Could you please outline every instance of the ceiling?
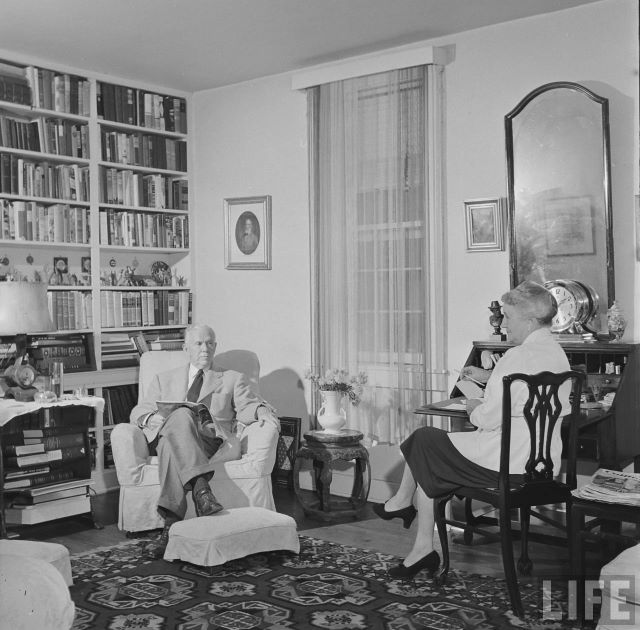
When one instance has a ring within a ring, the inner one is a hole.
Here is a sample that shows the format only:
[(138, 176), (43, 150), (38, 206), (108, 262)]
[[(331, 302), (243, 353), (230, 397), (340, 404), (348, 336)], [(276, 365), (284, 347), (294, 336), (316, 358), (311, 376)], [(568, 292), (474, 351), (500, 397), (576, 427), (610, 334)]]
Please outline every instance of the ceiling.
[(54, 64), (60, 64), (190, 92), (226, 85), (356, 55), (594, 2), (600, 0), (0, 0), (0, 48)]

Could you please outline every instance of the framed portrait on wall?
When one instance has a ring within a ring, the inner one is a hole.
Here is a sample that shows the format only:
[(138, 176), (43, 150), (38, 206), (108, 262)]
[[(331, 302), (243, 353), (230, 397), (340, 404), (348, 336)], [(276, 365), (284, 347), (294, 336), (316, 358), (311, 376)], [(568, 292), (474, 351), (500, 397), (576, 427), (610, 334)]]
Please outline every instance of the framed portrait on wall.
[(271, 195), (251, 197), (229, 198), (224, 199), (225, 251), (225, 269), (271, 269)]

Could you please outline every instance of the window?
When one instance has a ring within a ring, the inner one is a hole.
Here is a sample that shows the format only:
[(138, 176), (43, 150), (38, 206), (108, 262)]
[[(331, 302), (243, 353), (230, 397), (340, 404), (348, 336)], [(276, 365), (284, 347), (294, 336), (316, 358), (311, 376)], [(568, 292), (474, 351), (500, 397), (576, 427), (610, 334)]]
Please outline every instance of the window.
[(310, 102), (314, 276), (314, 370), (341, 367), (352, 373), (364, 371), (369, 375), (369, 386), (361, 407), (348, 409), (350, 427), (362, 430), (369, 441), (398, 442), (417, 426), (412, 410), (430, 400), (433, 353), (428, 341), (434, 317), (429, 306), (433, 298), (430, 241), (435, 238), (442, 240), (442, 232), (429, 230), (427, 165), (429, 120), (427, 111), (429, 74), (427, 66), (421, 66), (327, 84), (310, 90)]

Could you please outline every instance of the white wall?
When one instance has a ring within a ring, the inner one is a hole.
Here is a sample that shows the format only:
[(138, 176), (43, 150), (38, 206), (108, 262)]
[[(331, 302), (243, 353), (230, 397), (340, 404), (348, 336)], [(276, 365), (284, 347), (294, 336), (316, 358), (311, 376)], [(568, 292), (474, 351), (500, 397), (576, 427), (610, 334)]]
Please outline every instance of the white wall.
[[(310, 335), (308, 202), (305, 95), (291, 91), (289, 77), (281, 76), (196, 94), (193, 99), (195, 141), (193, 181), (195, 211), (193, 225), (195, 320), (211, 324), (218, 336), (218, 352), (236, 348), (249, 349), (257, 354), (261, 363), (261, 391), (278, 409), (281, 415), (308, 418), (303, 388), (299, 380), (310, 360)], [(227, 270), (224, 266), (223, 199), (259, 195), (272, 195), (272, 270)]]
[[(218, 333), (221, 350), (236, 347), (254, 350), (262, 360), (262, 376), (275, 375), (267, 384), (282, 415), (307, 416), (300, 380), (310, 360), (306, 107), (304, 95), (290, 91), (290, 76), (283, 75), (195, 94), (195, 216), (194, 227), (196, 319), (210, 322)], [(640, 338), (640, 314), (635, 309), (640, 274), (634, 254), (633, 194), (638, 192), (638, 27), (637, 4), (634, 0), (606, 0), (599, 3), (426, 42), (433, 45), (455, 44), (455, 60), (446, 68), (448, 269), (449, 367), (462, 365), (472, 340), (486, 338), (490, 331), (487, 306), (509, 288), (508, 252), (465, 253), (463, 200), (483, 197), (506, 196), (506, 176), (503, 116), (534, 88), (554, 80), (575, 81), (610, 99), (616, 284), (617, 296), (632, 322), (625, 339)], [(273, 271), (229, 271), (224, 269), (223, 202), (224, 197), (271, 194), (273, 198)], [(374, 477), (395, 478), (401, 468), (395, 462), (396, 449), (379, 448), (372, 456)], [(382, 486), (373, 486), (371, 497), (386, 492)]]

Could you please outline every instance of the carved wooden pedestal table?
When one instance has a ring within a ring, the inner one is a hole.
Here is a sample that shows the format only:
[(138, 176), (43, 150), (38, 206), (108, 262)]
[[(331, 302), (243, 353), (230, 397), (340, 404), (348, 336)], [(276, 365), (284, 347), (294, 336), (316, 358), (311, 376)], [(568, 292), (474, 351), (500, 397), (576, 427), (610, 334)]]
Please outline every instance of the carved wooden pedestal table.
[[(330, 521), (347, 516), (359, 517), (366, 504), (370, 486), (371, 477), (368, 451), (360, 442), (363, 437), (363, 433), (352, 430), (343, 430), (339, 433), (326, 433), (322, 431), (311, 431), (304, 434), (305, 442), (297, 452), (294, 469), (294, 487), (295, 493), (306, 514), (324, 521)], [(331, 497), (330, 490), (333, 472), (332, 463), (338, 460), (355, 461), (353, 486), (351, 496), (347, 498)], [(304, 460), (313, 461), (315, 488), (315, 496), (310, 498), (309, 492), (303, 495), (299, 483), (299, 473)]]

